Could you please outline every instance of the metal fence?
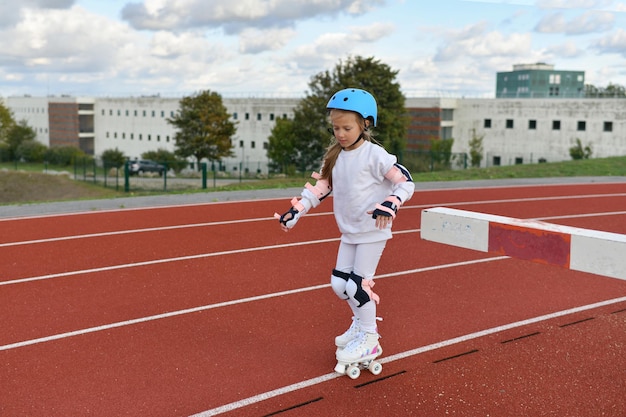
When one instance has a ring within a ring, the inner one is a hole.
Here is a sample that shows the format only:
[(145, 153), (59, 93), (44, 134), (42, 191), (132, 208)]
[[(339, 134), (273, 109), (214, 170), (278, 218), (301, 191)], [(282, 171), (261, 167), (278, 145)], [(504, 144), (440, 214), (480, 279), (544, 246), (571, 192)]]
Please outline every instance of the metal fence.
[[(97, 158), (87, 157), (78, 159), (68, 166), (52, 166), (45, 162), (35, 164), (21, 161), (3, 162), (4, 169), (46, 172), (52, 174), (63, 174), (75, 180), (87, 182), (122, 192), (178, 192), (213, 189), (243, 182), (260, 181), (281, 176), (300, 176), (306, 180), (310, 175), (311, 171), (290, 167), (287, 173), (273, 172), (268, 161), (245, 161), (230, 163), (204, 163), (199, 165), (192, 163), (182, 169), (173, 170), (166, 162), (160, 162), (165, 168), (162, 174), (154, 173), (133, 174), (130, 169), (131, 160), (120, 166), (109, 165)], [(468, 158), (466, 154), (444, 153), (437, 153), (429, 151), (404, 151), (398, 160), (413, 173), (437, 171), (468, 168)]]

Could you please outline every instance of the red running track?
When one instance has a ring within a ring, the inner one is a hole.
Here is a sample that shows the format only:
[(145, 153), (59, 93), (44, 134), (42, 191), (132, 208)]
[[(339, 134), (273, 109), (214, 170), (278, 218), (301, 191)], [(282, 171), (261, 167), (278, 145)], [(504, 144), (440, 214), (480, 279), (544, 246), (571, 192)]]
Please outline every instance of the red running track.
[(555, 223), (626, 234), (626, 183), (595, 184), (419, 191), (400, 213), (378, 271), (376, 290), (382, 297), (380, 308), (384, 369), (378, 377), (365, 372), (356, 380), (334, 374), (334, 338), (350, 324), (349, 309), (335, 297), (328, 284), (339, 240), (329, 201), (305, 217), (291, 233), (283, 233), (271, 215), (288, 207), (286, 199), (124, 210), (0, 220), (0, 416), (267, 416), (448, 415), (471, 416), (626, 416), (626, 282), (422, 241), (418, 236), (422, 208), (444, 206), (512, 217), (540, 219)]

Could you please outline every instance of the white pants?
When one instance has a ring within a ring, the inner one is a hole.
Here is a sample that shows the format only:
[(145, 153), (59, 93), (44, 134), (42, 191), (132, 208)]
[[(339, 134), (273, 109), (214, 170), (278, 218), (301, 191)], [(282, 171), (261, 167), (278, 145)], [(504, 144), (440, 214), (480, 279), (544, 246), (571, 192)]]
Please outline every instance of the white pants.
[[(376, 242), (363, 244), (348, 244), (341, 241), (337, 257), (336, 270), (346, 274), (353, 274), (366, 279), (372, 279), (375, 273), (387, 241), (385, 240)], [(331, 277), (331, 286), (339, 298), (347, 301), (354, 315), (358, 319), (362, 330), (373, 333), (376, 332), (376, 303), (372, 300), (363, 303), (355, 298), (358, 291), (363, 291), (359, 287), (358, 283), (351, 279), (347, 279), (333, 275)]]

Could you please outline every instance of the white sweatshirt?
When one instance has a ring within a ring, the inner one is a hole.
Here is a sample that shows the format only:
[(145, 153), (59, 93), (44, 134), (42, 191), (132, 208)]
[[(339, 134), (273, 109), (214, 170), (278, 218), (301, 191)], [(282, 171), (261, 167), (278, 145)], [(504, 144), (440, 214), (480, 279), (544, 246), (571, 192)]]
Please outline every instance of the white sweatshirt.
[(349, 151), (341, 150), (333, 170), (333, 195), (334, 213), (337, 224), (342, 235), (342, 241), (353, 244), (366, 243), (391, 239), (391, 227), (381, 230), (376, 228), (375, 221), (367, 212), (374, 210), (377, 203), (382, 203), (390, 194), (399, 197), (403, 204), (410, 199), (414, 191), (414, 184), (410, 177), (407, 181), (394, 184), (384, 176), (392, 169), (397, 160), (395, 156), (390, 154), (383, 147), (365, 140), (362, 145), (355, 149)]

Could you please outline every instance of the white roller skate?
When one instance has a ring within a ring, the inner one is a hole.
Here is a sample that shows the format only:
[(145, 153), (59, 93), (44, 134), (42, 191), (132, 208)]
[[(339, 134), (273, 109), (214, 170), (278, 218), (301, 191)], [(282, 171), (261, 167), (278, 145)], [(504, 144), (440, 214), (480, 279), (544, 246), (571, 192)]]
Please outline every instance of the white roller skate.
[(359, 321), (356, 317), (352, 317), (352, 323), (348, 330), (341, 335), (337, 336), (335, 339), (335, 343), (337, 348), (337, 352), (345, 348), (348, 344), (350, 342), (354, 339), (361, 333), (360, 328)]
[(377, 375), (382, 372), (382, 364), (374, 360), (382, 354), (382, 348), (378, 342), (379, 337), (378, 333), (372, 333), (360, 332), (358, 336), (347, 344), (344, 349), (338, 349), (336, 353), (336, 358), (338, 362), (335, 368), (335, 372), (347, 375), (354, 380), (360, 376), (361, 370), (368, 369), (372, 374)]

